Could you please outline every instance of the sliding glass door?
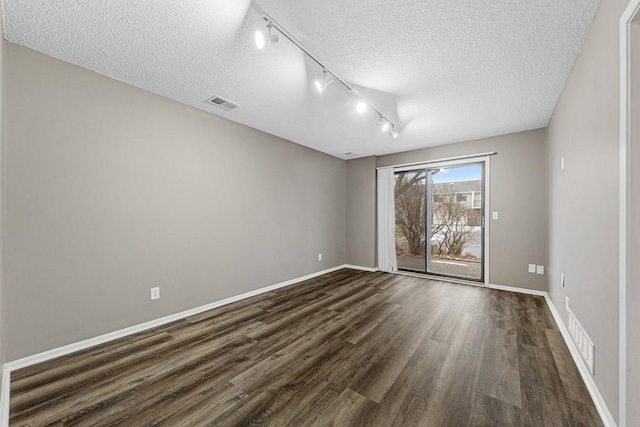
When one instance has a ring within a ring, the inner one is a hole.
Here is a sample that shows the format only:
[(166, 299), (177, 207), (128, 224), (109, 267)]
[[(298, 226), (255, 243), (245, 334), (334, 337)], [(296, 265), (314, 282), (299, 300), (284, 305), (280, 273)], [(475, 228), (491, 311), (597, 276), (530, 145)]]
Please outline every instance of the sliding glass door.
[(481, 282), (484, 278), (484, 162), (414, 170), (396, 173), (395, 184), (396, 250), (398, 269)]

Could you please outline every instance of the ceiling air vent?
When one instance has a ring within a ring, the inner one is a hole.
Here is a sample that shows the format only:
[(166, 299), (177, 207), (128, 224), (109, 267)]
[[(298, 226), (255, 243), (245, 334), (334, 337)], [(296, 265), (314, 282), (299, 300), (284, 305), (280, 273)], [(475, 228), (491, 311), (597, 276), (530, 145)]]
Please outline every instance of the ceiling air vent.
[(214, 96), (204, 101), (207, 103), (222, 109), (226, 111), (229, 111), (234, 109), (238, 107), (238, 105), (225, 99), (218, 96)]
[(348, 152), (344, 153), (345, 156), (350, 157), (354, 157), (358, 156), (358, 154), (353, 152)]

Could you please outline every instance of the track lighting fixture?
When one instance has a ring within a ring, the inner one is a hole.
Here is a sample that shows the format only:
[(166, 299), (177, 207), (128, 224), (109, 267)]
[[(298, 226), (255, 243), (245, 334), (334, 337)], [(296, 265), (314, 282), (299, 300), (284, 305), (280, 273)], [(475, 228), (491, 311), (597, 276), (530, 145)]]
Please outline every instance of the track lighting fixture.
[(392, 125), (391, 130), (390, 129), (389, 133), (394, 140), (398, 138), (399, 134), (399, 133), (395, 131), (395, 126)]
[(390, 126), (390, 125), (389, 121), (384, 118), (385, 117), (380, 116), (380, 121), (379, 119), (378, 125), (383, 133), (387, 132), (389, 130)]
[(257, 30), (255, 34), (254, 40), (258, 49), (262, 49), (265, 47), (278, 42), (279, 38), (277, 33), (273, 29), (274, 27), (271, 21), (267, 21), (266, 31), (261, 29)]
[(262, 12), (261, 17), (266, 23), (266, 30), (258, 30), (255, 34), (255, 41), (257, 48), (262, 49), (278, 41), (278, 35), (276, 31), (288, 40), (322, 68), (324, 77), (314, 80), (314, 86), (319, 93), (323, 93), (328, 85), (335, 81), (339, 83), (347, 89), (349, 93), (358, 98), (356, 109), (358, 113), (363, 114), (370, 108), (379, 115), (380, 119), (379, 125), (383, 133), (388, 132), (395, 140), (399, 134), (395, 130), (395, 124), (381, 113), (379, 110), (359, 97), (354, 87), (342, 79), (327, 67), (305, 47), (279, 23), (266, 13)]
[(323, 76), (320, 80), (320, 78), (316, 79), (314, 83), (317, 90), (320, 93), (324, 92), (327, 86), (333, 82), (333, 77), (328, 72), (325, 68), (323, 71)]

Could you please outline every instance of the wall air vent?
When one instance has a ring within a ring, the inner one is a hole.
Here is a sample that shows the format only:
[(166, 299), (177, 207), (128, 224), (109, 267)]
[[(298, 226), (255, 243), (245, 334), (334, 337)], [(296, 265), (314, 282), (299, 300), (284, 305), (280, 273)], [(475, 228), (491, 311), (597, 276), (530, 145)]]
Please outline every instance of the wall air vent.
[(238, 105), (232, 102), (218, 96), (214, 96), (204, 101), (207, 103), (222, 109), (226, 111), (230, 111), (238, 107)]
[(584, 329), (570, 309), (568, 309), (569, 319), (568, 326), (568, 330), (578, 350), (590, 372), (593, 376), (595, 373), (594, 357), (595, 349), (593, 342), (589, 337)]

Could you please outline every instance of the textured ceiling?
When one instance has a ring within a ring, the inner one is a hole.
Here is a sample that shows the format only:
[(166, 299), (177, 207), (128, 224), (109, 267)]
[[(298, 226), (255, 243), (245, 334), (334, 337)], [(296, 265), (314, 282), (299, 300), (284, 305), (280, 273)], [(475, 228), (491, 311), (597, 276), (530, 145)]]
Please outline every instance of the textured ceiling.
[[(546, 126), (597, 9), (600, 0), (384, 0), (338, 1), (262, 0), (258, 3), (247, 0), (93, 0), (3, 0), (5, 36), (8, 40), (207, 111), (344, 159), (345, 151), (363, 155), (382, 154), (532, 129)], [(271, 15), (339, 76), (357, 87), (362, 96), (399, 124), (400, 137), (395, 140), (380, 131), (372, 114), (358, 115), (346, 90), (334, 82), (322, 96), (314, 91), (312, 82), (321, 69), (281, 36), (281, 41), (261, 51), (253, 44), (253, 32), (262, 26), (261, 9)], [(216, 94), (241, 106), (227, 113), (203, 102)]]

